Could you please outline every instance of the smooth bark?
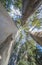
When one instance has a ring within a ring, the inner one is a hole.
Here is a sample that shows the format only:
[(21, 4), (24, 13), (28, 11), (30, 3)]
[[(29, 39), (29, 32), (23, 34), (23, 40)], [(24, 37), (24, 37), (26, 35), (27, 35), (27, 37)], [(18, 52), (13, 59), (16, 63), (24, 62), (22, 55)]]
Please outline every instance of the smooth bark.
[(10, 55), (12, 51), (11, 51), (14, 44), (15, 36), (17, 32), (17, 28), (12, 20), (5, 9), (0, 2), (0, 65), (8, 65), (9, 60), (10, 56)]

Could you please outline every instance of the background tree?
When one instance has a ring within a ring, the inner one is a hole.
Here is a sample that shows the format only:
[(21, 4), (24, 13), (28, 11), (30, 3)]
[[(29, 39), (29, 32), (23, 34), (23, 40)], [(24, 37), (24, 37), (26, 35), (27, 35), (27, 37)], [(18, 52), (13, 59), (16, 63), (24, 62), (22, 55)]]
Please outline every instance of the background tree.
[[(38, 8), (38, 5), (41, 5), (41, 0), (32, 0), (32, 1), (31, 0), (24, 0), (21, 2), (20, 0), (15, 0), (15, 4), (13, 3), (16, 6), (16, 9), (17, 7), (21, 9), (20, 3), (22, 3), (22, 6), (24, 6), (22, 7), (22, 18), (20, 20), (17, 21), (22, 23), (20, 23), (22, 26), (20, 26), (20, 27), (17, 38), (16, 38), (17, 40), (15, 40), (16, 45), (14, 46), (14, 50), (12, 56), (9, 62), (10, 65), (12, 65), (12, 64), (10, 64), (10, 62), (17, 65), (18, 64), (18, 65), (25, 65), (26, 64), (26, 65), (39, 65), (38, 61), (36, 59), (38, 58), (36, 56), (37, 55), (37, 47), (36, 47), (36, 44), (35, 41), (38, 42), (40, 45), (42, 40), (41, 39), (42, 39), (42, 37), (39, 37), (39, 40), (37, 40), (37, 37), (38, 37), (38, 32), (35, 33), (33, 32), (33, 33), (31, 33), (36, 28), (38, 29), (42, 25), (40, 24), (40, 20), (37, 17), (36, 15), (33, 15), (33, 18), (32, 18), (33, 20), (31, 20), (31, 16), (30, 19), (31, 21), (29, 21), (25, 24), (26, 21), (27, 21), (27, 19)], [(40, 36), (42, 35), (42, 32), (41, 35), (39, 35)], [(32, 37), (33, 39), (30, 38)], [(40, 42), (38, 41), (41, 40)], [(33, 24), (31, 25), (31, 23)], [(20, 37), (18, 38), (18, 36)], [(24, 64), (25, 61), (25, 64)], [(34, 6), (34, 5), (36, 5)], [(32, 27), (34, 27), (32, 28)], [(33, 39), (35, 39), (33, 40)], [(11, 1), (11, 0), (10, 0)], [(12, 3), (12, 2), (11, 2)], [(23, 3), (22, 2), (23, 2)], [(36, 7), (37, 7), (37, 8)], [(30, 24), (30, 25), (29, 25)], [(35, 41), (34, 41), (35, 40)], [(11, 61), (12, 61), (12, 62)]]

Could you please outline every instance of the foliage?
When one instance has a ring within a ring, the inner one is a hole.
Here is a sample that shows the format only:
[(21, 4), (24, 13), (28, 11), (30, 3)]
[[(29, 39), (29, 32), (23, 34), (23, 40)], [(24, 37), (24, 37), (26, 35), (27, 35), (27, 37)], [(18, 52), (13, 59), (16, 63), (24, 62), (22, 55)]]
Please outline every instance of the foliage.
[(5, 7), (6, 4), (6, 0), (0, 0), (1, 4), (2, 2)]
[(36, 19), (33, 20), (32, 23), (33, 26), (36, 25), (36, 27), (40, 27), (40, 20), (36, 18)]
[[(9, 63), (9, 65), (11, 65), (13, 64), (10, 64), (10, 62), (13, 63), (15, 65), (15, 64), (18, 65), (39, 65), (38, 61), (38, 57), (35, 55), (38, 55), (38, 51), (37, 53), (38, 50), (37, 50), (35, 41), (33, 40), (29, 34), (29, 29), (30, 29), (34, 26), (36, 25), (37, 28), (39, 28), (41, 24), (40, 25), (40, 20), (36, 17), (35, 19), (34, 15), (35, 16), (34, 14), (33, 19), (30, 23), (30, 21), (22, 27), (23, 26), (20, 26), (19, 31), (17, 37), (15, 41), (15, 43), (12, 55), (11, 55)], [(6, 6), (9, 7), (11, 3), (20, 9), (22, 8), (22, 0), (15, 0), (15, 2), (14, 2), (11, 0), (7, 0), (8, 4), (7, 5), (6, 0), (0, 0), (3, 4), (4, 6), (8, 5)], [(21, 21), (19, 20), (18, 19), (18, 24), (21, 25)], [(32, 24), (29, 26), (29, 25), (31, 22)], [(42, 63), (40, 64), (42, 65)], [(36, 13), (37, 13), (37, 12), (36, 11)], [(13, 61), (14, 62), (12, 62), (12, 61)]]
[(19, 60), (21, 61), (17, 64), (20, 65), (27, 65), (29, 64), (25, 61), (23, 60)]
[(13, 4), (12, 0), (0, 0), (0, 1), (7, 10), (9, 13), (10, 9), (11, 4)]
[[(40, 19), (39, 19), (37, 17), (36, 18), (34, 17), (35, 15), (33, 17), (33, 20), (31, 20), (31, 22), (30, 21), (25, 24), (24, 26), (20, 26), (20, 28), (19, 28), (18, 36), (17, 36), (16, 41), (15, 41), (16, 45), (14, 46), (15, 47), (13, 51), (14, 51), (14, 53), (16, 56), (15, 56), (16, 59), (15, 59), (15, 61), (14, 61), (16, 65), (39, 65), (38, 59), (39, 60), (37, 56), (38, 56), (38, 52), (37, 52), (38, 50), (37, 51), (36, 42), (31, 38), (31, 36), (29, 35), (29, 31), (33, 26), (36, 26), (36, 28), (40, 28), (41, 25), (41, 23), (40, 23)], [(18, 20), (18, 24), (21, 24), (20, 22), (22, 21)], [(31, 32), (34, 30), (31, 30)], [(30, 26), (29, 24), (31, 24)], [(35, 27), (33, 28), (34, 29)], [(41, 64), (42, 64), (42, 61)], [(17, 41), (17, 40), (19, 40)], [(25, 41), (24, 41), (25, 40)], [(42, 55), (41, 55), (42, 56)], [(16, 61), (16, 62), (15, 61)]]
[(15, 0), (15, 1), (14, 5), (20, 9), (22, 8), (22, 0)]
[(22, 7), (22, 0), (0, 0), (0, 1), (4, 6), (9, 8), (9, 7), (11, 4), (17, 8), (19, 8), (21, 11)]
[[(30, 36), (28, 36), (28, 34), (27, 34), (28, 32), (25, 31), (25, 29), (21, 27), (19, 30), (21, 31), (19, 32), (20, 38), (19, 39), (18, 42), (15, 42), (16, 44), (15, 47), (13, 51), (14, 51), (14, 54), (17, 54), (16, 58), (14, 62), (16, 61), (16, 65), (36, 65), (36, 59), (35, 58), (36, 58), (36, 44), (34, 44), (35, 43), (34, 40)], [(21, 40), (24, 40), (24, 37), (26, 41), (25, 42)], [(29, 37), (31, 38), (29, 39)], [(25, 35), (27, 35), (25, 36)], [(24, 35), (25, 34), (25, 35)], [(17, 38), (18, 39), (18, 38)], [(24, 43), (23, 42), (24, 42)]]

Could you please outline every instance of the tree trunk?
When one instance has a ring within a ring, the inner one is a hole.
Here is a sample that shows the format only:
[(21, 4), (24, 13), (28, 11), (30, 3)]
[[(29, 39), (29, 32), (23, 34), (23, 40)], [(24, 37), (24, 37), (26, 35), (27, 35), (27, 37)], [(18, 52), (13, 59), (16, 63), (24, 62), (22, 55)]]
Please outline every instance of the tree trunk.
[(42, 45), (42, 30), (41, 32), (37, 32), (33, 33), (30, 32), (31, 37), (39, 44)]
[[(33, 14), (34, 11), (35, 13), (35, 9), (36, 11), (38, 7), (42, 4), (42, 0), (23, 0), (23, 4), (22, 11), (22, 20), (21, 21), (23, 26), (25, 24), (28, 17), (32, 14)], [(34, 40), (40, 44), (41, 46), (42, 44), (42, 37), (41, 38), (40, 36), (41, 36), (42, 36), (42, 35), (42, 34), (41, 35), (40, 35), (41, 31), (39, 34), (39, 36), (38, 38), (38, 32), (37, 35), (34, 34), (30, 32), (30, 34)]]
[(9, 60), (10, 56), (10, 55), (12, 51), (11, 51), (14, 44), (15, 37), (16, 31), (17, 33), (17, 28), (12, 20), (5, 9), (1, 4), (0, 2), (0, 65), (8, 65)]
[(28, 17), (32, 14), (33, 14), (34, 11), (37, 10), (38, 7), (42, 4), (42, 0), (23, 0), (22, 3), (23, 1), (22, 6), (23, 4), (22, 11), (22, 21), (21, 22), (23, 26), (25, 24)]

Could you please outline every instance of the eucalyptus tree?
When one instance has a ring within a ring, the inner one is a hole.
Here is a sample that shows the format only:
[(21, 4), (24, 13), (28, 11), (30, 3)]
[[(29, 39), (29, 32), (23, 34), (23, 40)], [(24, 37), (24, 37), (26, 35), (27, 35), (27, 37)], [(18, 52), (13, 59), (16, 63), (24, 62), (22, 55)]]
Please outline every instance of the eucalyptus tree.
[[(2, 2), (2, 0), (1, 1), (2, 3), (3, 3), (3, 5), (5, 4), (7, 8), (7, 5), (9, 5), (8, 7), (10, 7), (11, 4), (13, 4), (16, 8), (19, 8), (21, 12), (22, 11), (22, 16), (21, 19), (19, 19), (17, 24), (19, 23), (20, 26), (19, 31), (17, 32), (17, 37), (16, 37), (15, 43), (17, 44), (14, 46), (13, 54), (14, 55), (13, 58), (11, 57), (9, 62), (10, 65), (12, 65), (12, 64), (10, 64), (11, 61), (13, 60), (13, 62), (12, 63), (17, 65), (39, 65), (39, 63), (37, 62), (37, 57), (36, 56), (37, 55), (37, 52), (36, 51), (37, 51), (36, 45), (38, 43), (42, 45), (42, 36), (41, 35), (42, 35), (42, 31), (41, 32), (33, 32), (33, 31), (35, 28), (39, 29), (39, 27), (41, 26), (40, 19), (37, 18), (37, 13), (38, 11), (35, 14), (32, 13), (35, 12), (37, 8), (41, 5), (42, 2), (42, 0), (33, 0), (31, 1), (31, 0), (24, 0), (22, 1), (22, 0), (7, 0), (7, 2), (6, 2), (6, 0), (5, 1), (4, 3)], [(33, 14), (33, 16), (31, 14)], [(31, 17), (29, 17), (31, 15)], [(7, 3), (8, 2), (8, 4)], [(29, 19), (27, 20), (27, 19)], [(31, 24), (29, 25), (29, 24)], [(34, 38), (32, 39), (32, 38)], [(35, 39), (33, 40), (33, 39)], [(34, 40), (36, 40), (34, 41)], [(32, 38), (31, 38), (32, 37)], [(36, 42), (35, 42), (36, 41)]]

